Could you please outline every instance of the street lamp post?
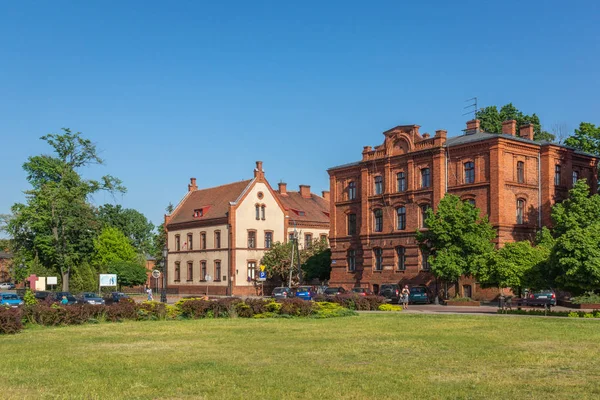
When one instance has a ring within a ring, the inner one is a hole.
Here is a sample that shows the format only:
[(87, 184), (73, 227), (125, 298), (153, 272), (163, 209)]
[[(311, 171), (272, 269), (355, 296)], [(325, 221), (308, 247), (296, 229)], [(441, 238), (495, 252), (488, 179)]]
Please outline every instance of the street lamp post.
[(162, 253), (163, 258), (162, 260), (162, 264), (163, 270), (162, 272), (163, 282), (161, 294), (161, 302), (166, 303), (167, 301), (167, 281), (168, 259), (168, 249), (166, 245), (163, 248)]

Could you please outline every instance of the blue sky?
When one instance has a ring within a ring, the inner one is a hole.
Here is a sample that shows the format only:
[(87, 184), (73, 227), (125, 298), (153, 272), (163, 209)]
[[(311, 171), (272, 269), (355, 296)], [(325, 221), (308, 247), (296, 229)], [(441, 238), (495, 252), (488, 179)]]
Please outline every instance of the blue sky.
[(129, 190), (124, 196), (95, 195), (95, 204), (116, 203), (139, 210), (158, 225), (169, 202), (176, 204), (185, 193), (190, 176), (196, 177), (201, 188), (251, 178), (255, 160), (263, 160), (267, 177), (273, 186), (283, 179), (291, 190), (308, 183), (316, 193), (329, 188), (327, 168), (359, 159), (363, 146), (381, 144), (383, 131), (400, 124), (419, 124), (423, 133), (446, 128), (451, 136), (460, 134), (468, 117), (463, 115), (466, 99), (478, 96), (480, 106), (513, 103), (525, 113), (537, 113), (546, 127), (559, 123), (573, 130), (582, 120), (600, 124), (600, 26), (600, 1), (556, 1), (382, 2), (322, 1), (286, 2), (116, 1), (0, 2), (0, 135), (2, 144), (0, 213), (8, 213), (12, 204), (23, 200), (28, 185), (21, 167), (28, 156), (50, 151), (38, 137), (68, 127), (95, 141), (107, 165), (81, 171), (88, 178), (110, 173), (122, 179)]

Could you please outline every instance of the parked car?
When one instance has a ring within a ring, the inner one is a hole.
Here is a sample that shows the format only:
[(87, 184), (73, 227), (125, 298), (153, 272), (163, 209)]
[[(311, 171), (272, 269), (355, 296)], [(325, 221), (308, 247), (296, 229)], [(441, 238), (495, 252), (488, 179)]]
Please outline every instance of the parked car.
[(352, 288), (351, 292), (358, 295), (363, 296), (372, 295), (373, 293), (368, 288), (358, 287), (354, 287), (356, 288)]
[(77, 303), (77, 299), (69, 292), (56, 292), (54, 295), (54, 301), (59, 302), (61, 302), (64, 295), (67, 299), (67, 305), (72, 305)]
[(300, 298), (304, 300), (311, 300), (313, 296), (314, 297), (316, 293), (315, 292), (311, 286), (301, 286), (296, 289), (295, 293), (295, 297)]
[(275, 287), (272, 293), (272, 297), (276, 300), (281, 300), (294, 297), (293, 296), (293, 292), (291, 288), (287, 287)]
[(327, 296), (334, 296), (346, 293), (346, 290), (342, 287), (329, 287), (325, 290), (324, 294)]
[(400, 288), (398, 284), (382, 284), (379, 291), (379, 295), (384, 297), (390, 301), (392, 303), (398, 303), (400, 298)]
[(79, 302), (86, 304), (99, 305), (103, 305), (105, 304), (105, 300), (101, 298), (98, 294), (91, 292), (83, 292), (79, 298)]
[(427, 304), (431, 302), (431, 297), (427, 288), (422, 286), (419, 286), (410, 288), (409, 293), (409, 304)]
[(7, 282), (2, 282), (4, 283), (0, 283), (0, 289), (5, 290), (10, 290), (15, 289), (15, 285), (13, 283)]
[(24, 304), (23, 300), (19, 298), (20, 297), (16, 294), (12, 293), (1, 293), (0, 296), (0, 305), (4, 306), (17, 307)]
[(107, 305), (120, 302), (120, 300), (129, 298), (129, 296), (124, 293), (120, 292), (112, 292), (110, 293), (104, 297), (105, 304), (107, 304)]
[(534, 305), (543, 306), (556, 306), (556, 296), (555, 292), (551, 289), (544, 289), (546, 290), (535, 291), (537, 292), (530, 293), (526, 301), (527, 305), (536, 306)]
[(52, 292), (44, 291), (35, 291), (34, 294), (34, 296), (37, 300), (42, 301), (46, 300), (49, 296), (52, 298)]

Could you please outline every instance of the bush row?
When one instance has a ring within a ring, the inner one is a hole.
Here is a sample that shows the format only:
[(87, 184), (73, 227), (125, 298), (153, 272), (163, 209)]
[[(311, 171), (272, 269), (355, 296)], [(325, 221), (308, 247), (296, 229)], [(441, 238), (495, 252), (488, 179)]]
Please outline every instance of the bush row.
[(161, 320), (184, 319), (217, 318), (277, 318), (304, 317), (325, 318), (342, 316), (355, 315), (355, 311), (338, 303), (321, 302), (309, 302), (298, 299), (288, 299), (278, 303), (270, 299), (252, 299), (226, 298), (215, 300), (209, 300), (205, 298), (191, 298), (181, 300), (174, 305), (168, 305), (158, 302), (150, 302), (136, 303), (132, 300), (126, 300), (109, 306), (84, 304), (66, 305), (53, 304), (44, 302), (36, 304), (26, 305), (20, 308), (10, 308), (0, 307), (0, 334), (10, 334), (19, 332), (27, 324), (35, 324), (44, 326), (75, 325), (87, 323), (110, 322), (118, 322), (128, 320)]
[(327, 297), (323, 295), (315, 296), (314, 301), (319, 302), (330, 302), (338, 304), (345, 308), (358, 311), (373, 311), (378, 310), (380, 306), (386, 303), (386, 298), (381, 296), (372, 295), (368, 296), (362, 296), (355, 294), (343, 294), (332, 297)]
[(578, 311), (555, 311), (533, 310), (498, 310), (498, 313), (505, 314), (529, 315), (550, 316), (561, 317), (584, 318), (600, 318), (600, 310), (596, 310), (592, 312)]

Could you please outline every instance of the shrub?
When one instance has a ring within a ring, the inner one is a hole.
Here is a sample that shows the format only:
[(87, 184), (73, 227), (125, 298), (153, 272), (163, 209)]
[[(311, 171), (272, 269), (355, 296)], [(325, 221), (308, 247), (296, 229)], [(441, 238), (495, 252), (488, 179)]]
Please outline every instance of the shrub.
[(235, 310), (237, 314), (238, 317), (245, 318), (251, 318), (255, 315), (251, 307), (247, 304), (243, 302), (235, 304)]
[(572, 303), (577, 304), (600, 304), (600, 295), (597, 294), (593, 292), (586, 292), (585, 294), (580, 296), (574, 297), (571, 300)]
[(329, 299), (326, 295), (322, 294), (318, 294), (313, 297), (313, 301), (318, 302), (325, 302), (329, 301)]
[(364, 296), (364, 297), (369, 303), (370, 310), (378, 310), (380, 306), (386, 304), (386, 298), (382, 296), (371, 295), (369, 296)]
[(252, 310), (254, 314), (259, 314), (263, 313), (267, 311), (267, 303), (271, 301), (260, 299), (253, 299), (249, 298), (245, 300), (245, 302)]
[(38, 303), (38, 301), (35, 297), (34, 293), (30, 290), (28, 288), (28, 291), (27, 289), (23, 298), (25, 306), (26, 305), (34, 305)]
[(138, 319), (143, 320), (163, 320), (167, 318), (167, 308), (166, 304), (160, 302), (152, 301), (145, 301), (137, 306), (138, 310), (137, 311)]
[(397, 312), (402, 311), (402, 307), (398, 305), (386, 304), (380, 304), (378, 308), (379, 311), (390, 311)]
[(138, 317), (137, 307), (135, 302), (131, 299), (123, 299), (116, 303), (115, 303), (108, 307), (106, 307), (106, 319), (112, 322), (118, 322), (126, 320), (136, 320)]
[(0, 306), (0, 334), (15, 334), (23, 329), (22, 318), (22, 310), (19, 308), (9, 308)]
[(337, 303), (325, 302), (316, 302), (313, 306), (314, 311), (313, 318), (327, 318), (336, 317), (351, 316), (358, 315), (357, 312), (343, 307)]
[(282, 314), (293, 316), (310, 316), (313, 312), (313, 303), (309, 301), (305, 301), (298, 298), (293, 299), (286, 299), (282, 300), (280, 308), (280, 314), (284, 315)]
[(190, 318), (195, 319), (208, 317), (207, 316), (208, 311), (211, 310), (212, 302), (208, 300), (196, 299), (187, 299), (181, 303), (179, 307), (181, 311), (181, 315), (186, 318)]

